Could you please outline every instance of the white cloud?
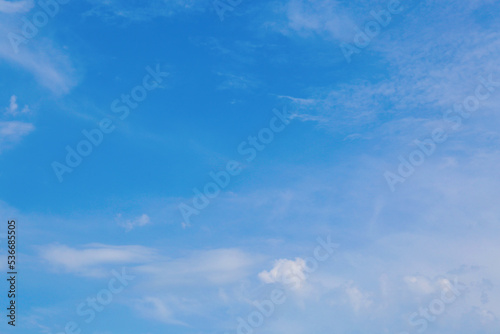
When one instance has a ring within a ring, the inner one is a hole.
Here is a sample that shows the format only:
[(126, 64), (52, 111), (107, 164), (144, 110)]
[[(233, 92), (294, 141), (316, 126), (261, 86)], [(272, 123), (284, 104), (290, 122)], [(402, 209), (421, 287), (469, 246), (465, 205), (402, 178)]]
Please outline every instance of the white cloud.
[[(45, 40), (44, 44), (33, 41), (17, 54), (13, 50), (11, 45), (7, 43), (0, 44), (0, 57), (9, 62), (14, 64), (31, 73), (41, 85), (47, 88), (57, 95), (67, 94), (76, 84), (77, 80), (74, 73), (75, 71), (68, 57), (54, 48)], [(0, 24), (0, 32), (5, 31)]]
[(212, 5), (211, 1), (205, 0), (171, 0), (167, 1), (159, 0), (154, 0), (146, 2), (136, 2), (132, 2), (112, 0), (105, 1), (95, 0), (87, 0), (94, 7), (83, 15), (90, 16), (98, 16), (107, 21), (112, 21), (119, 19), (130, 21), (144, 21), (159, 17), (169, 17), (176, 14), (188, 11), (203, 12), (208, 7)]
[(15, 121), (10, 121), (8, 122), (0, 122), (0, 152), (18, 142), (24, 137), (30, 133), (36, 128), (32, 124), (28, 123), (21, 122)]
[(421, 294), (430, 294), (435, 292), (436, 290), (436, 285), (431, 283), (428, 278), (420, 276), (405, 276), (404, 280), (410, 289), (416, 293)]
[(154, 250), (140, 246), (116, 246), (97, 244), (90, 244), (80, 249), (72, 248), (65, 245), (51, 245), (40, 247), (40, 257), (57, 268), (61, 268), (65, 271), (85, 276), (103, 276), (107, 274), (109, 265), (128, 265), (151, 262), (156, 256)]
[(177, 325), (187, 326), (186, 324), (180, 321), (174, 319), (172, 310), (166, 304), (162, 299), (155, 297), (147, 296), (138, 300), (134, 300), (134, 307), (137, 312), (142, 316), (146, 318), (152, 319), (163, 323)]
[(370, 307), (372, 305), (373, 301), (365, 294), (360, 291), (359, 288), (353, 285), (353, 282), (349, 282), (349, 283), (345, 288), (345, 292), (347, 295), (350, 303), (352, 307), (355, 312), (359, 312), (361, 309), (365, 309)]
[(345, 10), (341, 5), (339, 1), (325, 0), (318, 0), (314, 1), (308, 0), (290, 0), (285, 5), (281, 5), (278, 11), (285, 14), (286, 19), (284, 24), (271, 24), (278, 30), (287, 35), (292, 33), (296, 33), (302, 36), (307, 36), (313, 34), (326, 35), (335, 39), (346, 39), (349, 35), (349, 28), (354, 28), (354, 23)]
[[(130, 267), (130, 271), (134, 273), (138, 279), (134, 284), (133, 296), (128, 305), (142, 317), (166, 324), (183, 325), (191, 323), (193, 317), (212, 317), (215, 310), (219, 311), (225, 309), (230, 305), (241, 306), (249, 277), (253, 275), (257, 266), (262, 260), (262, 256), (245, 253), (241, 249), (225, 249), (201, 250), (178, 256), (172, 259), (156, 257), (155, 261)], [(225, 300), (220, 297), (221, 287), (225, 292)]]
[(227, 284), (234, 283), (248, 276), (249, 270), (260, 258), (259, 256), (251, 255), (244, 252), (238, 249), (216, 249), (214, 250), (202, 251), (194, 253), (190, 256), (169, 261), (160, 261), (140, 266), (135, 269), (145, 274), (153, 281), (151, 284), (158, 285), (182, 285), (186, 286), (193, 285), (200, 285)]
[(233, 90), (231, 89), (239, 90), (237, 89), (244, 90), (248, 90), (246, 91), (252, 90), (259, 86), (259, 81), (255, 78), (251, 76), (247, 75), (237, 75), (230, 73), (225, 73), (219, 72), (216, 74), (220, 77), (224, 78), (222, 83), (217, 86), (217, 89), (222, 90)]
[[(32, 74), (37, 81), (44, 87), (50, 89), (55, 95), (60, 95), (68, 93), (78, 82), (78, 77), (77, 72), (70, 60), (68, 55), (61, 51), (63, 49), (52, 40), (42, 36), (39, 30), (35, 35), (30, 38), (25, 38), (22, 31), (24, 25), (21, 12), (14, 12), (11, 14), (0, 13), (0, 35), (6, 36), (0, 40), (0, 58), (12, 65)], [(49, 29), (49, 26), (45, 26), (38, 29)], [(40, 7), (36, 10), (42, 10)]]
[[(414, 124), (413, 128), (419, 127), (423, 120), (428, 121), (440, 116), (444, 111), (474, 92), (480, 76), (486, 77), (492, 73), (497, 77), (500, 70), (497, 60), (500, 53), (500, 41), (497, 24), (487, 25), (478, 24), (474, 17), (475, 8), (488, 2), (477, 2), (471, 7), (472, 2), (450, 2), (441, 6), (438, 2), (421, 4), (412, 12), (404, 12), (405, 24), (393, 23), (373, 39), (369, 47), (360, 51), (366, 54), (377, 54), (377, 58), (371, 58), (367, 69), (373, 73), (384, 73), (380, 76), (363, 74), (353, 78), (350, 83), (345, 82), (323, 87), (310, 87), (299, 96), (288, 97), (299, 112), (298, 118), (307, 121), (314, 120), (336, 131), (355, 132), (359, 126), (376, 128), (382, 124), (404, 125), (401, 120), (412, 118), (421, 123)], [(322, 1), (308, 1), (290, 0), (287, 7), (311, 6), (316, 9), (308, 15), (312, 15), (311, 23), (299, 25), (308, 31), (317, 32), (324, 30), (320, 23), (330, 21), (339, 22), (334, 19), (337, 14), (328, 11)], [(367, 15), (379, 5), (357, 2), (351, 5)], [(499, 107), (498, 99), (492, 98), (481, 106), (493, 111)], [(337, 41), (325, 41), (341, 53)], [(338, 65), (356, 67), (361, 64), (348, 64), (343, 58)], [(301, 20), (289, 18), (289, 24), (293, 26), (299, 24)], [(350, 30), (349, 23), (341, 23), (342, 29)], [(358, 15), (351, 9), (352, 22)], [(358, 58), (354, 55), (352, 62), (356, 63)], [(464, 21), (461, 25), (453, 24)], [(435, 31), (440, 31), (439, 37)]]
[(395, 84), (391, 82), (384, 82), (375, 85), (368, 82), (357, 82), (349, 84), (341, 84), (334, 88), (320, 88), (312, 89), (313, 92), (306, 98), (301, 98), (286, 96), (280, 97), (290, 101), (297, 111), (297, 114), (293, 117), (303, 121), (316, 121), (339, 130), (346, 128), (364, 126), (374, 122), (380, 114), (387, 111), (387, 104), (397, 100), (395, 88)]
[(280, 283), (290, 287), (294, 289), (302, 287), (306, 279), (306, 276), (304, 272), (306, 265), (305, 261), (301, 258), (296, 258), (295, 260), (281, 259), (275, 261), (273, 268), (269, 271), (263, 271), (258, 274), (258, 276), (262, 282), (269, 284), (274, 283)]
[(127, 232), (130, 231), (136, 227), (146, 226), (144, 225), (150, 224), (151, 221), (149, 216), (146, 214), (142, 214), (142, 215), (131, 220), (122, 221), (121, 219), (122, 215), (118, 213), (117, 218), (119, 226), (124, 227)]
[(20, 111), (17, 102), (17, 96), (13, 95), (12, 95), (10, 99), (10, 103), (8, 107), (6, 109), (5, 107), (6, 113), (7, 114), (9, 114), (15, 116), (19, 114), (20, 113), (28, 113), (30, 110), (28, 106), (29, 105), (24, 105), (24, 106)]
[(31, 0), (15, 1), (0, 0), (0, 12), (9, 14), (16, 13), (21, 13), (28, 12), (34, 5), (34, 1)]

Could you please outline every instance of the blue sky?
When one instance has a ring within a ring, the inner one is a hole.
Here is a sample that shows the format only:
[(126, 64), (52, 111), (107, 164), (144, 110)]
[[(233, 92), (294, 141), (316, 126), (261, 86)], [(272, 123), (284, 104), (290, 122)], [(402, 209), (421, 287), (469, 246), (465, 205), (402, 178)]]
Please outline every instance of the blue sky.
[[(500, 7), (494, 0), (357, 1), (317, 0), (241, 1), (170, 0), (138, 1), (14, 1), (0, 0), (0, 218), (18, 221), (19, 276), (18, 321), (15, 330), (1, 320), (0, 333), (38, 333), (145, 334), (168, 333), (331, 333), (366, 334), (437, 333), (446, 334), (497, 333), (500, 326), (500, 272), (498, 264), (500, 209), (498, 205), (499, 186), (500, 24), (497, 17)], [(256, 327), (247, 318), (259, 310), (254, 305), (270, 299), (274, 291), (282, 291), (287, 299)], [(87, 139), (81, 131), (99, 131), (98, 142), (76, 167), (67, 166), (67, 147), (75, 151)], [(228, 174), (227, 185), (217, 187), (217, 195), (198, 200), (209, 204), (195, 208), (196, 192), (214, 183), (210, 173)], [(112, 291), (113, 300), (88, 321), (86, 300)], [(329, 240), (339, 246), (325, 261), (318, 261), (315, 250)], [(6, 272), (6, 223), (0, 230), (0, 270)], [(125, 95), (148, 94), (122, 116)], [(134, 277), (120, 289), (111, 288), (123, 271)], [(445, 310), (425, 318), (419, 311), (444, 304)], [(441, 302), (443, 294), (459, 287), (454, 302)], [(288, 274), (299, 280), (295, 286), (285, 283)], [(229, 174), (228, 163), (237, 165), (238, 173)], [(254, 150), (255, 159), (241, 152), (246, 148)], [(54, 162), (72, 172), (56, 172)], [(103, 134), (102, 121), (114, 129)], [(306, 267), (310, 258), (317, 262), (317, 268)], [(252, 137), (261, 142), (252, 148)]]

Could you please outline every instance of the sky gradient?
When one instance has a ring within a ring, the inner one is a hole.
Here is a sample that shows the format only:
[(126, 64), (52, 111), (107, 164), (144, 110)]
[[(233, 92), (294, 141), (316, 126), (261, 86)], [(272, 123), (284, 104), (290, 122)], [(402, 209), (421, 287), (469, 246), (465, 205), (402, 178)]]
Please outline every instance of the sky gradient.
[[(177, 334), (255, 333), (430, 334), (497, 334), (500, 328), (499, 204), (500, 126), (500, 3), (492, 0), (397, 1), (393, 0), (299, 0), (259, 1), (152, 0), (14, 1), (0, 0), (0, 219), (0, 272), (7, 272), (7, 220), (16, 219), (18, 231), (18, 316), (16, 328), (8, 326), (3, 310), (0, 333)], [(1, 291), (0, 309), (9, 301)], [(0, 289), (8, 291), (5, 279)]]

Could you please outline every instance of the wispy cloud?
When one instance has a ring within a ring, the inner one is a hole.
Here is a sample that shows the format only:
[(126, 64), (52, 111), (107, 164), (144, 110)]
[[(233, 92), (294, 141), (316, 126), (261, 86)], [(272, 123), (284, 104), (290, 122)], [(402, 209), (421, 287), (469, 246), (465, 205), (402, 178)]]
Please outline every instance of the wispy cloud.
[(277, 17), (282, 17), (274, 22), (269, 21), (265, 23), (265, 27), (270, 27), (281, 33), (288, 35), (298, 35), (304, 37), (309, 37), (312, 35), (317, 35), (336, 40), (343, 40), (349, 37), (350, 32), (354, 27), (354, 22), (348, 13), (347, 8), (338, 1), (318, 0), (313, 1), (307, 0), (290, 0), (285, 2), (273, 3), (271, 6)]
[(151, 223), (150, 217), (146, 214), (142, 214), (142, 215), (133, 219), (131, 219), (123, 221), (122, 216), (123, 215), (119, 214), (117, 216), (118, 225), (124, 228), (128, 232), (135, 228), (135, 227), (139, 227), (147, 225)]
[(148, 296), (137, 300), (133, 300), (135, 311), (139, 312), (139, 314), (145, 318), (153, 319), (153, 320), (168, 324), (187, 326), (187, 324), (183, 322), (179, 321), (174, 318), (173, 312), (166, 303), (160, 298)]
[[(17, 67), (32, 74), (37, 81), (44, 87), (47, 88), (57, 95), (61, 95), (66, 94), (78, 83), (79, 77), (68, 53), (62, 51), (55, 41), (38, 33), (34, 36), (26, 38), (23, 29), (25, 22), (23, 19), (23, 12), (31, 10), (33, 6), (33, 2), (29, 1), (21, 2), (7, 2), (13, 5), (5, 5), (6, 1), (3, 1), (5, 8), (17, 8), (17, 11), (5, 12), (1, 12), (1, 5), (0, 8), (0, 35), (5, 37), (0, 40), (0, 58)], [(37, 7), (40, 12), (42, 9)]]
[[(477, 85), (481, 77), (486, 77), (492, 73), (500, 73), (497, 60), (500, 53), (500, 38), (494, 30), (495, 23), (488, 27), (478, 24), (474, 19), (474, 9), (489, 2), (485, 1), (471, 6), (464, 4), (457, 4), (464, 10), (456, 12), (452, 4), (443, 5), (441, 9), (437, 3), (423, 4), (414, 12), (407, 14), (404, 27), (398, 24), (399, 34), (381, 34), (371, 46), (371, 50), (381, 57), (380, 62), (370, 63), (372, 73), (385, 73), (379, 76), (352, 78), (350, 82), (321, 87), (309, 87), (302, 95), (287, 97), (302, 115), (303, 120), (316, 120), (334, 129), (349, 132), (359, 130), (359, 127), (368, 125), (372, 128), (391, 122), (399, 122), (410, 119), (431, 121), (468, 96)], [(490, 99), (486, 107), (491, 109), (498, 105), (498, 99)], [(310, 2), (319, 10), (323, 4), (316, 2)], [(437, 24), (422, 24), (427, 20), (431, 20)], [(314, 14), (322, 18), (323, 12)], [(450, 22), (463, 22), (458, 26)], [(436, 37), (436, 29), (440, 31), (440, 35)], [(332, 46), (338, 45), (333, 41)]]
[(136, 268), (139, 272), (149, 275), (154, 282), (155, 286), (179, 285), (183, 286), (200, 285), (228, 284), (237, 282), (249, 274), (249, 269), (260, 260), (260, 256), (249, 254), (237, 249), (217, 249), (205, 251), (195, 252), (190, 256), (169, 261), (161, 261), (140, 266)]
[(35, 128), (33, 124), (23, 122), (15, 121), (11, 121), (7, 122), (0, 122), (0, 153), (5, 149), (10, 147), (20, 141), (24, 137), (31, 133)]
[(134, 21), (144, 21), (153, 19), (157, 17), (169, 17), (176, 14), (188, 11), (196, 11), (200, 12), (211, 6), (211, 2), (207, 0), (174, 0), (170, 1), (156, 0), (145, 2), (140, 4), (134, 1), (124, 1), (110, 0), (105, 2), (96, 0), (86, 0), (94, 7), (85, 13), (86, 16), (96, 16), (100, 17), (104, 20), (112, 22), (117, 20)]
[(233, 73), (225, 73), (219, 72), (216, 74), (224, 80), (217, 86), (218, 89), (223, 90), (240, 90), (251, 91), (258, 87), (260, 83), (258, 79), (249, 76), (232, 74)]
[(21, 13), (28, 12), (34, 6), (34, 2), (33, 0), (11, 1), (4, 0), (0, 0), (0, 12), (9, 14), (16, 13)]
[(138, 246), (117, 246), (98, 244), (90, 244), (80, 248), (74, 248), (64, 245), (60, 245), (54, 244), (40, 247), (40, 257), (58, 269), (84, 276), (93, 276), (98, 277), (108, 274), (108, 267), (112, 265), (120, 265), (145, 263), (153, 261), (155, 256), (155, 251), (146, 247)]

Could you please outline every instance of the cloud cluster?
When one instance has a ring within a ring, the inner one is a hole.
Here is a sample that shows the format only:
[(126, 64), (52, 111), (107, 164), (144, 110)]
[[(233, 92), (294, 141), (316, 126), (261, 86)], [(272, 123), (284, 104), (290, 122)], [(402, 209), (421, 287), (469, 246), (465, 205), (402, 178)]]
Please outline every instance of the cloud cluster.
[(6, 114), (9, 115), (16, 116), (19, 114), (24, 114), (29, 112), (30, 110), (28, 106), (29, 105), (23, 105), (25, 106), (21, 109), (19, 109), (19, 105), (17, 103), (17, 96), (13, 95), (12, 95), (10, 99), (10, 103), (8, 107), (5, 110)]

